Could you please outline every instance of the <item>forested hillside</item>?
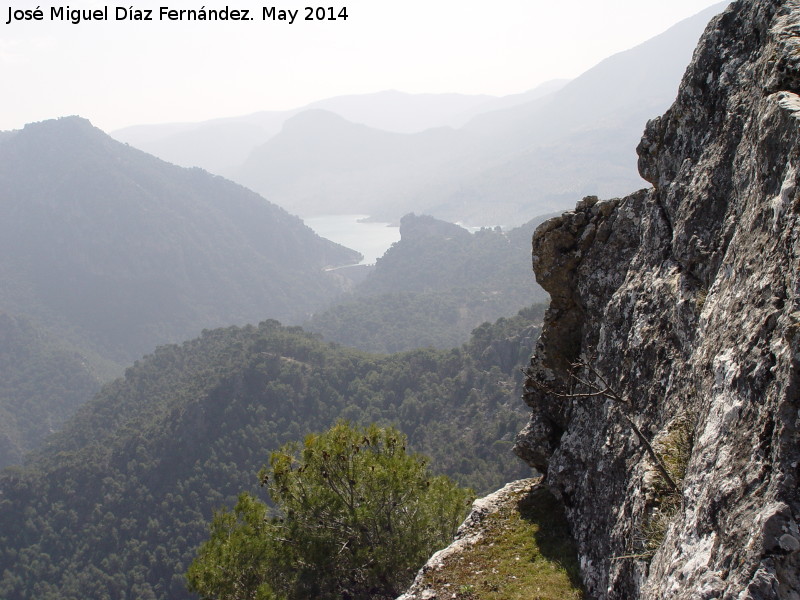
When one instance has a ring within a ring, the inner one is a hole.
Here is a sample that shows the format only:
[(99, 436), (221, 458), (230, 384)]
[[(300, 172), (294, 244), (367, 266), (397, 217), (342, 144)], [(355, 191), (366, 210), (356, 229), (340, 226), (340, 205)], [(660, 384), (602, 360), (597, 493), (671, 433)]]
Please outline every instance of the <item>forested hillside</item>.
[(340, 418), (362, 423), (394, 424), (408, 436), (412, 449), (432, 457), (432, 468), (482, 492), (530, 472), (509, 451), (527, 413), (519, 400), (522, 367), (538, 334), (537, 311), (533, 310), (478, 328), (468, 346), (444, 351), (420, 350), (389, 356), (377, 356), (327, 343), (308, 333), (270, 320), (254, 326), (203, 331), (203, 336), (180, 345), (163, 346), (128, 369), (124, 377), (108, 385), (23, 468), (9, 468), (0, 475), (0, 596), (6, 600), (84, 600), (90, 598), (182, 599), (190, 597), (184, 587), (184, 572), (206, 533), (213, 509), (234, 504), (237, 493), (246, 490), (259, 494), (255, 475), (272, 450), (311, 431), (322, 431)]
[(25, 318), (11, 316), (0, 312), (0, 467), (19, 462), (25, 452), (39, 445), (47, 435), (58, 429), (80, 404), (90, 398), (98, 391), (104, 374), (93, 369), (88, 359), (76, 350), (50, 337)]
[(340, 290), (335, 277), (323, 274), (323, 268), (357, 261), (358, 254), (317, 236), (298, 219), (239, 185), (197, 169), (181, 169), (113, 140), (84, 119), (72, 117), (32, 124), (0, 138), (0, 207), (5, 218), (0, 219), (0, 308), (12, 314), (32, 316), (55, 332), (124, 365), (160, 344), (180, 341), (196, 335), (204, 328), (255, 322), (268, 318), (295, 320), (329, 302)]
[(297, 218), (238, 185), (197, 169), (181, 169), (111, 139), (84, 119), (71, 117), (29, 125), (0, 137), (0, 316), (0, 466), (18, 462), (23, 452), (34, 447), (99, 389), (99, 384), (119, 375), (127, 364), (161, 344), (176, 342), (198, 335), (202, 329), (276, 318), (298, 322), (339, 295), (344, 282), (324, 268), (358, 261), (359, 254), (317, 236)]
[(545, 302), (548, 296), (533, 279), (524, 275), (530, 267), (530, 237), (544, 216), (508, 232), (485, 228), (473, 233), (457, 225), (425, 216), (409, 214), (400, 220), (401, 239), (379, 258), (371, 274), (350, 293), (329, 309), (316, 315), (304, 325), (309, 330), (320, 333), (327, 339), (368, 351), (388, 353), (423, 347), (450, 348), (466, 342), (472, 330), (482, 323), (515, 313), (533, 301)]

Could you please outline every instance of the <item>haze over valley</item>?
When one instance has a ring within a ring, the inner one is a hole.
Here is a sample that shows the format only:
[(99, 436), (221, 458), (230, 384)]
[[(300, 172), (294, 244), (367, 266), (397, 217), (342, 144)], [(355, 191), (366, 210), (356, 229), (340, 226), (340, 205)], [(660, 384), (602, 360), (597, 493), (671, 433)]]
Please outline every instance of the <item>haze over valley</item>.
[(112, 133), (116, 138), (182, 166), (198, 166), (244, 184), (293, 213), (308, 217), (330, 214), (366, 214), (380, 220), (395, 222), (410, 211), (473, 226), (518, 226), (539, 215), (569, 208), (577, 198), (593, 193), (605, 198), (623, 194), (644, 185), (637, 172), (635, 151), (644, 123), (671, 104), (678, 82), (705, 25), (723, 6), (718, 4), (678, 24), (651, 40), (604, 60), (575, 79), (549, 81), (525, 93), (500, 98), (451, 94), (410, 94), (390, 92), (332, 98), (289, 111), (262, 113), (207, 122), (129, 127)]
[[(797, 349), (789, 285), (760, 286), (740, 263), (760, 243), (790, 280), (797, 272), (769, 239), (785, 236), (783, 250), (794, 243), (780, 224), (797, 218), (795, 174), (784, 112), (799, 105), (790, 76), (758, 79), (775, 66), (762, 53), (781, 55), (791, 43), (798, 9), (781, 0), (752, 0), (757, 5), (699, 2), (683, 21), (672, 17), (653, 37), (594, 61), (568, 78), (549, 76), (522, 93), (412, 92), (361, 86), (314, 100), (203, 120), (187, 106), (186, 117), (103, 130), (90, 114), (59, 114), (0, 132), (0, 597), (4, 600), (338, 599), (521, 598), (548, 587), (544, 573), (559, 574), (545, 598), (651, 599), (642, 582), (672, 568), (664, 556), (703, 531), (704, 471), (688, 458), (736, 434), (724, 424), (741, 417), (693, 401), (692, 384), (746, 406), (751, 383), (772, 394), (771, 374)], [(301, 71), (306, 55), (261, 56), (262, 67), (220, 75), (211, 47), (239, 39), (242, 59), (255, 31), (294, 43), (317, 31), (316, 60), (333, 63), (345, 50), (356, 73), (374, 63), (422, 65), (439, 6), (409, 32), (406, 54), (388, 54), (383, 41), (357, 48), (370, 7), (357, 0), (344, 18), (289, 22), (141, 23), (154, 40), (139, 51), (147, 58), (169, 30), (190, 47), (203, 37), (210, 78), (195, 81), (196, 103), (212, 107), (220, 87), (245, 77), (278, 88), (294, 57), (298, 90), (316, 77), (321, 89), (335, 89), (317, 70)], [(497, 541), (470, 544), (482, 581), (445, 558), (402, 597), (429, 548), (410, 523), (438, 523), (448, 543), (475, 498), (514, 482), (500, 497), (478, 503), (468, 522)], [(18, 19), (0, 44), (0, 64), (16, 77), (19, 63), (62, 41), (68, 24)], [(76, 53), (96, 42), (97, 66), (116, 55), (137, 24), (86, 21), (74, 26)], [(152, 104), (177, 102), (184, 49), (162, 59), (174, 62), (175, 96), (160, 78), (155, 58), (129, 77)], [(796, 526), (786, 525), (770, 559), (796, 561)], [(742, 331), (768, 336), (735, 369), (730, 360), (748, 344), (726, 345)], [(772, 204), (742, 228), (738, 204), (763, 195)], [(469, 54), (476, 78), (488, 67), (467, 48), (441, 41), (442, 54)], [(504, 48), (519, 28), (510, 13), (491, 43)], [(386, 575), (406, 550), (417, 557), (390, 583)], [(455, 30), (476, 18), (469, 6), (447, 16)], [(794, 436), (788, 417), (758, 435)], [(411, 538), (389, 544), (381, 535), (409, 526)], [(729, 327), (735, 319), (758, 313), (762, 326)], [(109, 107), (119, 72), (107, 69)], [(528, 57), (537, 74), (548, 56)], [(404, 505), (430, 490), (429, 504)], [(413, 484), (392, 479), (419, 469)], [(522, 90), (531, 75), (515, 71)], [(581, 518), (596, 514), (597, 532)], [(555, 495), (537, 481), (555, 482)]]

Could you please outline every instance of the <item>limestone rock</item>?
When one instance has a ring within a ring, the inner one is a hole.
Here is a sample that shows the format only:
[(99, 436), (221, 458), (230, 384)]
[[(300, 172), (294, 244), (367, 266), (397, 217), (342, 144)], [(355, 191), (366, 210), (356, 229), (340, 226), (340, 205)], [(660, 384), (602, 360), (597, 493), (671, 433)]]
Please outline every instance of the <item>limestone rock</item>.
[(538, 484), (539, 480), (535, 479), (523, 479), (508, 484), (501, 489), (485, 497), (477, 499), (473, 504), (472, 509), (460, 527), (452, 544), (434, 554), (418, 573), (410, 588), (396, 600), (430, 600), (438, 597), (433, 588), (429, 587), (431, 574), (441, 570), (447, 561), (460, 554), (467, 552), (483, 535), (482, 525), (487, 516), (498, 511), (502, 506), (516, 501), (520, 493), (529, 491), (533, 486)]
[[(600, 599), (734, 599), (800, 598), (799, 474), (800, 454), (800, 213), (800, 2), (796, 0), (739, 0), (708, 25), (671, 109), (648, 124), (638, 149), (640, 172), (655, 187), (612, 201), (583, 200), (574, 210), (540, 226), (533, 239), (533, 264), (538, 282), (551, 294), (552, 303), (529, 373), (525, 400), (532, 408), (532, 420), (518, 438), (517, 453), (546, 475), (546, 482), (561, 495), (576, 540), (589, 597)], [(653, 483), (654, 467), (623, 413), (653, 442), (665, 439), (676, 420), (691, 420), (694, 431), (677, 513), (666, 525), (663, 540), (652, 558), (643, 550), (647, 528), (661, 501)], [(627, 403), (573, 396), (586, 387), (570, 387), (570, 367), (576, 360), (592, 365)], [(560, 396), (558, 390), (571, 390), (573, 398)]]
[(429, 600), (522, 597), (558, 598), (562, 600), (577, 600), (583, 597), (574, 545), (570, 540), (563, 507), (548, 489), (537, 478), (517, 481), (486, 497), (475, 501), (472, 510), (460, 528), (452, 545), (435, 554), (421, 570), (410, 588), (399, 600)]

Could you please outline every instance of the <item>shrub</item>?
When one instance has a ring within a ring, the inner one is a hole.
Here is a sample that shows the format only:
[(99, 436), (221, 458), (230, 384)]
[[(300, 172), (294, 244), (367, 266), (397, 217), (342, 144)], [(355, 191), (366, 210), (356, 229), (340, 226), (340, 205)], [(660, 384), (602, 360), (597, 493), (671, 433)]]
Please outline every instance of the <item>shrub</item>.
[(683, 497), (682, 492), (683, 484), (694, 441), (694, 424), (696, 419), (694, 415), (687, 413), (676, 418), (667, 429), (666, 433), (654, 445), (663, 464), (678, 487), (674, 488), (667, 484), (660, 472), (655, 471), (652, 486), (656, 501), (641, 525), (642, 557), (650, 560), (663, 542), (670, 524), (682, 507)]
[(409, 584), (416, 571), (432, 552), (450, 542), (472, 499), (471, 491), (459, 488), (447, 478), (431, 476), (422, 457), (406, 453), (406, 438), (393, 428), (357, 428), (341, 422), (327, 432), (308, 436), (303, 445), (292, 443), (271, 454), (269, 467), (259, 473), (277, 508), (271, 516), (264, 504), (244, 493), (232, 512), (222, 511), (214, 516), (210, 538), (200, 549), (187, 574), (190, 589), (207, 598), (247, 600), (327, 598), (332, 599), (394, 598)]

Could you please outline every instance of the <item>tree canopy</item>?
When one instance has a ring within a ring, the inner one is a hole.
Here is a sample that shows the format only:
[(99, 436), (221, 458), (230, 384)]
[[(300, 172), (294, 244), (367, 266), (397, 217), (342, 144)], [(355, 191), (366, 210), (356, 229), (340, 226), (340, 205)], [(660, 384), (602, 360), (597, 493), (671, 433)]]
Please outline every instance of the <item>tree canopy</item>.
[(428, 349), (380, 357), (327, 343), (309, 333), (268, 320), (256, 326), (210, 330), (179, 346), (163, 346), (127, 369), (124, 377), (107, 386), (21, 468), (0, 471), (0, 597), (4, 600), (83, 600), (87, 598), (123, 598), (189, 600), (184, 574), (208, 532), (214, 509), (234, 506), (242, 490), (259, 497), (257, 472), (271, 451), (315, 431), (324, 431), (342, 418), (354, 423), (394, 426), (408, 436), (409, 447), (430, 457), (432, 469), (482, 493), (530, 474), (529, 468), (510, 453), (514, 438), (527, 419), (527, 409), (518, 399), (522, 392), (523, 371), (538, 333), (536, 310), (478, 328), (471, 342), (462, 348), (440, 351)]
[(377, 261), (373, 270), (366, 279), (355, 287), (352, 293), (339, 299), (333, 306), (313, 316), (304, 326), (330, 340), (371, 352), (391, 353), (423, 347), (450, 348), (468, 341), (471, 331), (485, 322), (515, 313), (535, 300), (545, 302), (547, 295), (532, 278), (519, 275), (530, 271), (530, 242), (537, 220), (507, 232), (485, 228), (471, 234), (462, 227), (426, 216), (412, 215), (403, 216), (400, 228), (401, 238)]
[(273, 511), (249, 494), (242, 494), (234, 510), (217, 512), (212, 523), (210, 539), (202, 545), (187, 574), (189, 588), (207, 598), (226, 600), (307, 599), (368, 599), (397, 597), (432, 551), (449, 544), (473, 497), (471, 490), (460, 488), (446, 476), (432, 476), (423, 457), (406, 452), (406, 438), (397, 429), (372, 426), (361, 428), (341, 421), (324, 433), (307, 435), (304, 444), (290, 443), (270, 455), (270, 463), (259, 475), (277, 508)]

